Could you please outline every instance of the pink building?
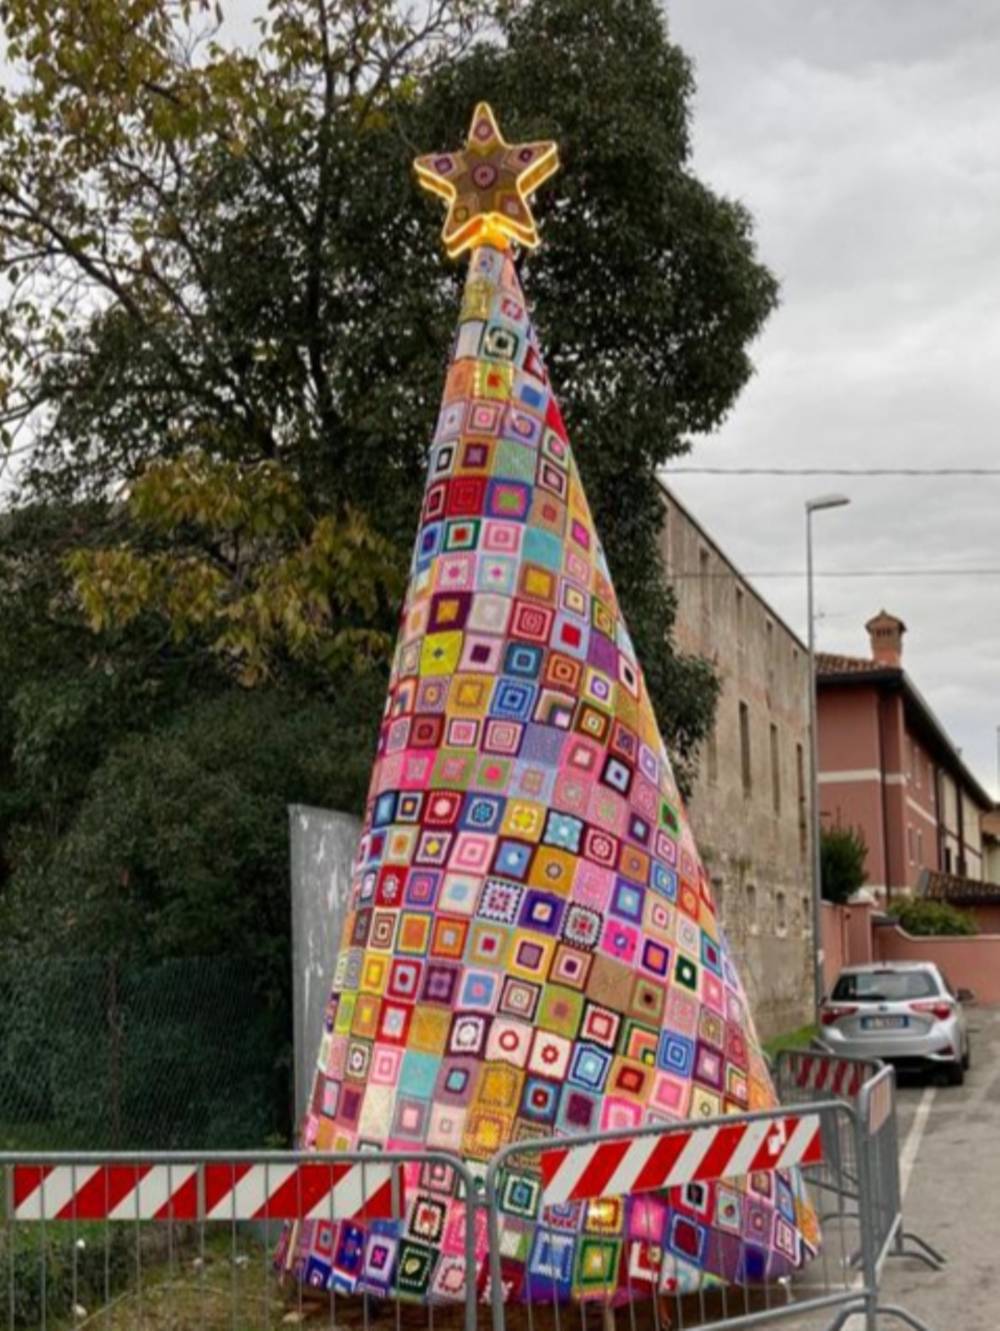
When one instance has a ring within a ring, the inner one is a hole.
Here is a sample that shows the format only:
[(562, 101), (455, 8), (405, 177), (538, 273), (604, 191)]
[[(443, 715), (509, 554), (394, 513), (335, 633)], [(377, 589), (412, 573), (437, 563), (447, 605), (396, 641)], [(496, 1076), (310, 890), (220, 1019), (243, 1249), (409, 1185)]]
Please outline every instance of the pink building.
[(867, 869), (870, 889), (888, 899), (895, 893), (913, 892), (924, 869), (975, 879), (984, 878), (981, 818), (994, 804), (967, 766), (932, 711), (902, 668), (902, 638), (907, 626), (883, 610), (866, 624), (871, 644), (870, 658), (817, 654), (820, 815), (824, 825), (859, 828), (868, 847)]

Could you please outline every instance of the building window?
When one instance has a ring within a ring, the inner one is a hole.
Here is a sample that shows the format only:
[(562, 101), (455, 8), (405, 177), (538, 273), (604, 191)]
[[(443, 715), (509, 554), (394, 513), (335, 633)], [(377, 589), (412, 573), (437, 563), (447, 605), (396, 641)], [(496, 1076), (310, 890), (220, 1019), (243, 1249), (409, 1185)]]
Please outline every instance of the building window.
[(805, 781), (804, 750), (802, 743), (796, 743), (796, 766), (797, 796), (799, 816), (799, 827), (800, 855), (805, 858), (808, 847), (807, 806)]
[(917, 789), (920, 789), (922, 784), (922, 772), (924, 760), (922, 752), (914, 744), (915, 758), (914, 762), (915, 776), (915, 784)]
[(779, 816), (781, 809), (780, 755), (779, 750), (778, 729), (775, 723), (770, 724), (770, 751), (772, 786), (772, 804), (774, 814)]
[(752, 791), (752, 775), (750, 741), (750, 725), (748, 704), (741, 701), (739, 705), (739, 718), (742, 782), (744, 796), (748, 798)]
[(708, 736), (706, 746), (707, 768), (707, 778), (710, 784), (716, 784), (718, 780), (718, 746), (716, 729), (714, 725)]
[(917, 863), (922, 867), (924, 863), (923, 852), (923, 833), (922, 829), (918, 829), (916, 833), (917, 849)]
[(775, 892), (775, 929), (778, 934), (785, 934), (787, 931), (787, 900), (785, 891), (779, 890)]
[(742, 650), (744, 631), (745, 605), (744, 593), (741, 587), (737, 587), (735, 592), (736, 618), (736, 629), (738, 645)]
[(803, 935), (810, 935), (812, 932), (812, 900), (810, 895), (807, 893), (802, 895), (801, 901), (802, 905), (802, 931)]
[(746, 914), (747, 924), (750, 932), (755, 933), (758, 925), (757, 914), (757, 897), (756, 888), (753, 883), (748, 883), (745, 890), (746, 896)]
[(951, 875), (953, 862), (952, 855), (952, 850), (950, 846), (945, 846), (944, 851), (944, 872)]
[(911, 824), (907, 826), (907, 837), (909, 861), (911, 865), (915, 863), (915, 840), (914, 829)]

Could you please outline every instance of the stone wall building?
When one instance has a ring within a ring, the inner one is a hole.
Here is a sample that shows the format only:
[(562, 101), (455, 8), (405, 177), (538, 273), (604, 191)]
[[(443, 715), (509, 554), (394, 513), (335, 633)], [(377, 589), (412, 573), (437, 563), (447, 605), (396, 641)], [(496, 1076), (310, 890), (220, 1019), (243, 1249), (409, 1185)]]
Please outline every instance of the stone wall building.
[(809, 842), (809, 668), (807, 648), (751, 585), (671, 491), (663, 487), (665, 514), (660, 546), (678, 603), (674, 637), (679, 650), (704, 656), (713, 662), (722, 685), (714, 728), (700, 756), (698, 776), (689, 808), (693, 829), (709, 873), (724, 928), (748, 988), (762, 1038), (807, 1024), (812, 1018), (812, 920)]

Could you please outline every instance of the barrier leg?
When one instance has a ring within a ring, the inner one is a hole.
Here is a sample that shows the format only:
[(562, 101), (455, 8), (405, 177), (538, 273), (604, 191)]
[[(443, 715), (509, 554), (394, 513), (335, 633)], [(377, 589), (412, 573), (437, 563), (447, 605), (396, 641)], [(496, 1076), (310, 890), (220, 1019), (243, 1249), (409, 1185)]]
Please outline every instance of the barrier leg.
[(942, 1270), (947, 1264), (947, 1258), (920, 1236), (901, 1228), (899, 1232), (897, 1247), (892, 1255), (899, 1256), (911, 1257), (922, 1262), (933, 1270)]
[(879, 1305), (876, 1310), (876, 1317), (890, 1317), (902, 1322), (911, 1327), (916, 1331), (933, 1331), (927, 1324), (903, 1308), (893, 1305)]
[(490, 1298), (492, 1331), (505, 1331), (505, 1312), (501, 1270), (500, 1229), (500, 1209), (496, 1186), (496, 1171), (492, 1162), (486, 1174), (485, 1187), (485, 1200), (487, 1215), (488, 1255), (490, 1274)]

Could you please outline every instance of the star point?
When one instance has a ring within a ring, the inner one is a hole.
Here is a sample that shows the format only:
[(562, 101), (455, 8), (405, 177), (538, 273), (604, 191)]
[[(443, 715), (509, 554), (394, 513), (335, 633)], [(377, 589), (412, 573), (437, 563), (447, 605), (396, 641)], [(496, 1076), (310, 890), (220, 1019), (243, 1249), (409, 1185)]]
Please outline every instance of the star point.
[(447, 252), (452, 259), (476, 245), (489, 244), (505, 249), (512, 241), (533, 249), (539, 242), (539, 234), (529, 203), (530, 195), (559, 168), (557, 146), (553, 140), (510, 145), (503, 139), (490, 106), (483, 101), (476, 106), (464, 149), (425, 155), (415, 159), (414, 166), (420, 185), (443, 198), (449, 205), (442, 234)]

